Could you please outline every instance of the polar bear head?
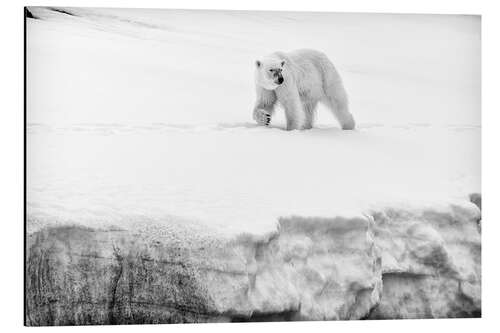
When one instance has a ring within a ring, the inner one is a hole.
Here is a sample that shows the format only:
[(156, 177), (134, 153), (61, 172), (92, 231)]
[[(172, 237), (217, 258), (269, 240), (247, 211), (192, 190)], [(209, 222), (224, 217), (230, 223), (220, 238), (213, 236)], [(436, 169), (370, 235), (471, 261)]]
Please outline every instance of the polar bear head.
[(285, 68), (286, 61), (276, 56), (269, 56), (256, 61), (255, 78), (255, 80), (257, 85), (265, 89), (270, 90), (274, 90), (284, 82), (283, 72)]

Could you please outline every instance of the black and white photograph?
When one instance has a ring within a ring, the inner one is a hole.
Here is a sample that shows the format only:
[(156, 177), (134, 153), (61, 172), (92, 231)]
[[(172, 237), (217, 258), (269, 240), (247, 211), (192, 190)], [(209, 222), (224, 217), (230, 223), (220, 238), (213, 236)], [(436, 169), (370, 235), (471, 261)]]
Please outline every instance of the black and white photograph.
[(25, 183), (24, 326), (49, 326), (363, 320), (404, 319), (481, 318), (482, 314), (481, 63), (481, 14), (412, 14), (309, 11), (231, 10), (24, 6), (25, 51)]

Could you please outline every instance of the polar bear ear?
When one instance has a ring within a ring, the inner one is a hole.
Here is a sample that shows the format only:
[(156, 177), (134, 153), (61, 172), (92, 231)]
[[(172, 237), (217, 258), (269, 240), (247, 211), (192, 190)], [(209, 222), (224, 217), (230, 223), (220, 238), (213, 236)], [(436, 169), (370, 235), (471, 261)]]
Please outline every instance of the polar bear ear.
[(282, 61), (281, 63), (281, 67), (283, 67), (285, 65), (285, 61)]
[(261, 66), (261, 62), (258, 60), (256, 60), (255, 65), (256, 63), (256, 67), (260, 67)]

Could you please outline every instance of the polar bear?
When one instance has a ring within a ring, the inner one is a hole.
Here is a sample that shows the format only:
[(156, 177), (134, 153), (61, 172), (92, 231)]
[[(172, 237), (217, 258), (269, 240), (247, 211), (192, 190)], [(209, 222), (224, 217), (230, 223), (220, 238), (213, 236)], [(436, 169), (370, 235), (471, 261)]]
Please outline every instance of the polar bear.
[(286, 118), (286, 129), (309, 129), (313, 127), (316, 109), (319, 101), (330, 109), (344, 130), (354, 129), (355, 122), (348, 108), (348, 99), (341, 79), (334, 66), (324, 53), (315, 50), (305, 49), (288, 52), (276, 52), (255, 62), (255, 78), (257, 97), (252, 117), (261, 125), (268, 125), (274, 112), (275, 107), (278, 102), (284, 109)]

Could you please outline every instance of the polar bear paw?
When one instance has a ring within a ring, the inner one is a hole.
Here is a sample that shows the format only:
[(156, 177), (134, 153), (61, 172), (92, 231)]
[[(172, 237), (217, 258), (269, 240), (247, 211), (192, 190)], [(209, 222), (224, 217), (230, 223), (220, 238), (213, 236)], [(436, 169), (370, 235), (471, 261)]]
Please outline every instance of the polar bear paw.
[(254, 119), (259, 125), (268, 126), (271, 120), (271, 114), (268, 112), (262, 109), (256, 109), (254, 112), (253, 117)]

